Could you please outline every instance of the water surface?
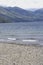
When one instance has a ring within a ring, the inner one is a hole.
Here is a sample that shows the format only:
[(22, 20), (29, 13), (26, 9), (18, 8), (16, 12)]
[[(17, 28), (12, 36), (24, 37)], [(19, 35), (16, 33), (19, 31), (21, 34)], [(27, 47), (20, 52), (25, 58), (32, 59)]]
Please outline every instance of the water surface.
[(35, 40), (36, 40), (37, 43), (40, 42), (40, 44), (43, 44), (43, 22), (17, 22), (15, 23), (0, 23), (0, 41), (9, 41), (7, 42), (11, 41), (15, 42), (15, 40), (19, 42), (19, 41), (23, 42), (23, 40), (27, 40), (28, 41), (24, 41), (27, 43), (28, 42), (29, 43), (28, 39), (29, 40), (32, 40), (30, 41)]

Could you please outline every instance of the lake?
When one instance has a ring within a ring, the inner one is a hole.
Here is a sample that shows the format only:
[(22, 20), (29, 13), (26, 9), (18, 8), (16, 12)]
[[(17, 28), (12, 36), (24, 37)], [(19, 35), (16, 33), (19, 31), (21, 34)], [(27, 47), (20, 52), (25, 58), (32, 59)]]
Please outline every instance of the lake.
[(9, 42), (16, 42), (14, 41), (20, 42), (18, 41), (23, 42), (26, 43), (24, 42), (28, 43), (30, 42), (31, 43), (36, 42), (40, 44), (43, 44), (43, 22), (39, 21), (41, 22), (36, 22), (38, 21), (34, 22), (23, 22), (9, 23), (0, 23), (0, 42), (6, 42), (4, 41)]

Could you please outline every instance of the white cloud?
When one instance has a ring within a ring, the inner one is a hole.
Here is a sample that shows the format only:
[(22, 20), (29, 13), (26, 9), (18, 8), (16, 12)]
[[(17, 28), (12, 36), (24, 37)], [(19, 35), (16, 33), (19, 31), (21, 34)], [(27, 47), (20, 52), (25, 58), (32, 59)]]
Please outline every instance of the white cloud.
[(0, 5), (5, 6), (14, 6), (16, 1), (17, 0), (0, 0)]
[(0, 5), (5, 6), (17, 6), (23, 8), (43, 8), (43, 0), (0, 0)]

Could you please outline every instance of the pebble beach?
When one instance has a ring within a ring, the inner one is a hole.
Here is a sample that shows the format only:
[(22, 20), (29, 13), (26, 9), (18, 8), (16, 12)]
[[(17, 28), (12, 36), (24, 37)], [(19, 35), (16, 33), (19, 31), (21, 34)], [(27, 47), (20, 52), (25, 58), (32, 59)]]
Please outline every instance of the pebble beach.
[(0, 65), (43, 65), (43, 46), (39, 46), (31, 45), (23, 45), (15, 44), (16, 43), (12, 44), (4, 43), (6, 44), (2, 43), (0, 43)]

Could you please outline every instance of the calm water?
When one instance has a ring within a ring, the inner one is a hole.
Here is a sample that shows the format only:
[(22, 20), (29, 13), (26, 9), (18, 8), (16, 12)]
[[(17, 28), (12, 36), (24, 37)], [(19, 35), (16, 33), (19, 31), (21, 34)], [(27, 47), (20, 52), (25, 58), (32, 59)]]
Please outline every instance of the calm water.
[[(17, 22), (19, 23), (0, 23), (0, 42), (3, 41), (3, 42), (6, 41), (10, 42), (11, 41), (15, 42), (15, 40), (19, 42), (20, 41), (25, 42), (27, 43), (28, 42), (28, 43), (31, 41), (31, 42), (34, 42), (35, 39), (37, 42), (40, 42), (40, 44), (43, 44), (43, 22), (23, 22), (25, 23), (21, 22)], [(28, 41), (26, 42), (26, 41), (23, 40), (27, 40)], [(28, 40), (29, 40), (30, 40), (29, 42)], [(32, 40), (34, 41), (32, 41), (31, 40)]]

